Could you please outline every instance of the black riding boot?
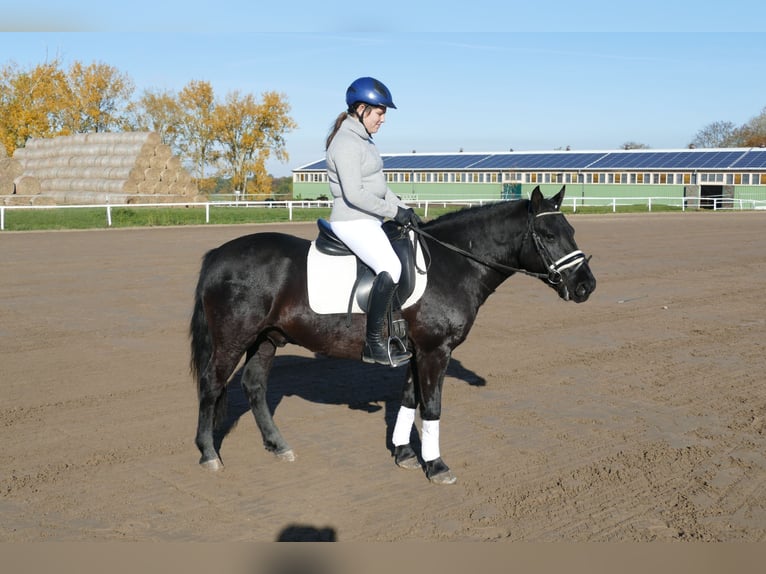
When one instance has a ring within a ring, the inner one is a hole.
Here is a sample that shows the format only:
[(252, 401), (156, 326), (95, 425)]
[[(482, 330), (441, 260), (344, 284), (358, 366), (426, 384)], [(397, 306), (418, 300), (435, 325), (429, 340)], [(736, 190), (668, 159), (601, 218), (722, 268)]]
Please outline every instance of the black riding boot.
[(410, 359), (411, 353), (404, 349), (395, 341), (392, 346), (389, 339), (383, 333), (388, 310), (393, 299), (397, 286), (393, 281), (389, 273), (384, 271), (378, 274), (375, 278), (371, 289), (367, 315), (366, 340), (362, 356), (362, 360), (367, 363), (377, 363), (395, 367), (405, 363)]

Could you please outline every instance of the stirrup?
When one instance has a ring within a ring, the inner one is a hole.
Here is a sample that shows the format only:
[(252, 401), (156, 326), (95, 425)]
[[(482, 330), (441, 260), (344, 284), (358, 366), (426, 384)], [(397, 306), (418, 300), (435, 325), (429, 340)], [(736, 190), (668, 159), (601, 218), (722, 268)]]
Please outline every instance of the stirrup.
[[(393, 336), (388, 338), (386, 346), (384, 351), (386, 355), (380, 354), (376, 354), (372, 347), (365, 340), (364, 350), (362, 354), (362, 361), (366, 363), (386, 365), (393, 367), (397, 367), (408, 363), (413, 354), (407, 350), (405, 345), (402, 340), (398, 337)], [(398, 347), (398, 349), (393, 349), (393, 347)], [(398, 354), (393, 353), (398, 350)]]

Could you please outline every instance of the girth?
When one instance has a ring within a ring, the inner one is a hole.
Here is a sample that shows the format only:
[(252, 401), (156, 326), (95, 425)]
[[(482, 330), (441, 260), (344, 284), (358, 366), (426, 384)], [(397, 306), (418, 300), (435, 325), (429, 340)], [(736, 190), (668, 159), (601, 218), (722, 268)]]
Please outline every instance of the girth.
[[(366, 312), (369, 295), (375, 275), (374, 271), (357, 257), (334, 233), (328, 221), (320, 218), (317, 222), (319, 232), (315, 242), (316, 249), (323, 254), (334, 256), (355, 256), (357, 261), (357, 277), (352, 297), (356, 297), (357, 305)], [(409, 239), (408, 231), (392, 221), (388, 221), (381, 225), (401, 263), (402, 270), (397, 291), (397, 295), (394, 299), (393, 305), (397, 310), (407, 300), (414, 290), (416, 275), (414, 243)]]

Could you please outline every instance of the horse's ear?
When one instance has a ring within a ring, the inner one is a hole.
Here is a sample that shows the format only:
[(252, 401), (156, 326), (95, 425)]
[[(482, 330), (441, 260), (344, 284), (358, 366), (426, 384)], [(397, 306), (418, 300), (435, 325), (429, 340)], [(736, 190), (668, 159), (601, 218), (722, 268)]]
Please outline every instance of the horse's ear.
[(566, 186), (564, 185), (556, 196), (550, 199), (554, 204), (556, 210), (560, 210), (560, 208), (563, 203), (564, 198), (565, 194), (565, 190)]
[(530, 211), (535, 214), (539, 212), (542, 202), (544, 198), (539, 186), (538, 184), (533, 190), (530, 197)]

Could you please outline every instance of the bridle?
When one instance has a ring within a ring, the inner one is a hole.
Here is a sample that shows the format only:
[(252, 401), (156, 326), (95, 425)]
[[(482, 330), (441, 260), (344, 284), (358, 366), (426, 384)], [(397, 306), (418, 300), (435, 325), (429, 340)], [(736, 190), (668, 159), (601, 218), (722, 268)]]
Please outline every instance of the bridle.
[[(533, 218), (529, 219), (529, 231), (537, 251), (548, 270), (546, 278), (549, 283), (553, 285), (559, 285), (563, 279), (562, 271), (571, 268), (573, 272), (577, 270), (582, 264), (590, 261), (591, 257), (586, 257), (584, 253), (579, 250), (575, 250), (560, 258), (554, 261), (549, 251), (535, 230), (533, 224)], [(537, 213), (534, 218), (551, 215), (564, 215), (559, 211)]]
[[(544, 273), (533, 272), (523, 269), (505, 265), (487, 260), (454, 245), (442, 241), (417, 226), (408, 225), (407, 227), (417, 234), (483, 265), (501, 273), (519, 273), (529, 276), (546, 280), (552, 285), (559, 285), (563, 280), (562, 272), (568, 269), (575, 271), (584, 263), (590, 262), (591, 257), (586, 257), (582, 251), (575, 250), (556, 260), (551, 256), (550, 252), (534, 228), (534, 220), (538, 217), (557, 214), (564, 215), (559, 211), (537, 213), (534, 217), (530, 216), (528, 225), (527, 236), (531, 236), (535, 249), (542, 260), (548, 271)], [(427, 252), (424, 242), (421, 243)]]

